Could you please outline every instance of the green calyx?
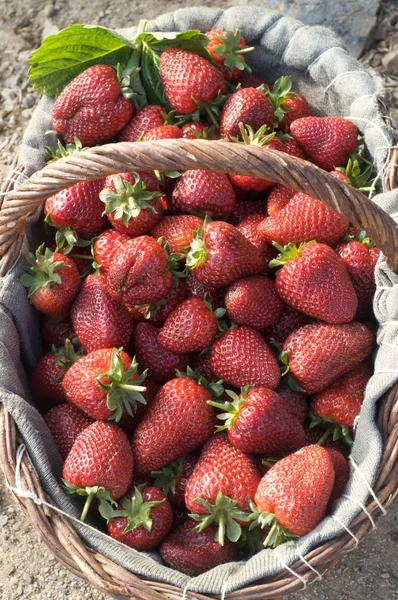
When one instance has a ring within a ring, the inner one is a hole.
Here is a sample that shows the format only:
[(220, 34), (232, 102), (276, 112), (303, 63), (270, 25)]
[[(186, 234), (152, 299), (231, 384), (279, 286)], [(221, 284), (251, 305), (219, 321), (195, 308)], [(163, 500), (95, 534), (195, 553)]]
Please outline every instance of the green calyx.
[(241, 389), (241, 393), (239, 396), (231, 390), (225, 390), (226, 394), (232, 399), (232, 402), (226, 402), (224, 403), (211, 401), (207, 401), (208, 404), (225, 412), (217, 415), (217, 418), (225, 422), (223, 423), (225, 424), (217, 426), (217, 431), (230, 430), (234, 425), (240, 411), (244, 405), (247, 394), (253, 386), (246, 386)]
[[(130, 367), (125, 371), (120, 353), (122, 349), (113, 348), (112, 352), (110, 366), (108, 371), (97, 376), (96, 380), (101, 389), (107, 393), (106, 401), (108, 409), (114, 413), (109, 419), (119, 422), (125, 411), (131, 416), (135, 415), (137, 408), (137, 402), (146, 405), (146, 401), (141, 392), (146, 392), (146, 387), (141, 385), (145, 379), (147, 374), (147, 370), (143, 372), (140, 376), (133, 381), (130, 380), (137, 372), (138, 364), (134, 356)], [(109, 379), (109, 383), (103, 383), (105, 378)]]
[(150, 319), (156, 316), (160, 309), (166, 304), (166, 299), (161, 300), (156, 302), (157, 303), (149, 304), (137, 305), (133, 308), (133, 312), (144, 311), (143, 315), (145, 319)]
[(55, 363), (65, 372), (73, 364), (80, 358), (83, 356), (83, 350), (80, 345), (78, 341), (77, 337), (65, 339), (63, 346), (58, 348), (53, 345), (51, 350), (55, 356)]
[(169, 242), (164, 243), (163, 237), (161, 237), (156, 242), (166, 251), (168, 258), (168, 269), (172, 276), (172, 284), (174, 289), (178, 289), (178, 280), (181, 279), (186, 278), (188, 274), (185, 268), (181, 271), (182, 262), (186, 257), (186, 253), (171, 253), (170, 248)]
[(348, 235), (345, 237), (345, 241), (358, 241), (362, 243), (363, 245), (369, 249), (376, 247), (374, 243), (370, 238), (367, 233), (366, 230), (361, 230), (353, 235)]
[(29, 288), (28, 296), (30, 300), (40, 288), (49, 286), (51, 288), (62, 283), (61, 278), (57, 271), (62, 268), (68, 266), (62, 261), (54, 261), (53, 251), (46, 247), (43, 253), (44, 243), (36, 251), (36, 256), (29, 252), (25, 257), (29, 266), (24, 266), (22, 275), (20, 281), (24, 287)]
[(246, 71), (250, 73), (253, 71), (241, 57), (245, 54), (254, 50), (254, 47), (240, 47), (240, 42), (241, 34), (239, 30), (236, 30), (235, 32), (223, 29), (223, 34), (214, 38), (221, 43), (211, 49), (220, 57), (225, 56), (224, 64), (231, 73), (234, 67), (241, 71)]
[(104, 188), (100, 193), (100, 199), (105, 205), (104, 215), (108, 215), (114, 213), (113, 216), (116, 220), (122, 220), (123, 224), (127, 227), (131, 219), (138, 217), (142, 209), (149, 210), (156, 214), (156, 210), (152, 204), (154, 200), (162, 196), (161, 192), (152, 191), (148, 191), (145, 185), (140, 178), (138, 173), (134, 173), (135, 184), (132, 184), (125, 180), (119, 175), (113, 175), (113, 183), (116, 189), (116, 192), (109, 188)]
[(263, 90), (269, 100), (273, 106), (275, 111), (275, 125), (278, 125), (282, 120), (285, 114), (290, 110), (283, 105), (284, 101), (290, 98), (297, 98), (297, 94), (291, 91), (292, 89), (292, 81), (290, 76), (282, 76), (274, 83), (272, 91), (265, 85)]
[(284, 542), (297, 539), (298, 537), (290, 532), (279, 524), (274, 514), (259, 511), (255, 504), (251, 503), (250, 506), (252, 512), (249, 516), (250, 520), (252, 521), (249, 527), (249, 531), (259, 527), (261, 529), (270, 528), (267, 535), (263, 542), (263, 547), (268, 547), (275, 548)]
[(134, 90), (134, 86), (133, 79), (138, 76), (140, 72), (140, 68), (138, 64), (138, 60), (139, 56), (138, 53), (133, 53), (127, 64), (123, 67), (119, 62), (116, 66), (116, 72), (117, 76), (121, 89), (123, 97), (127, 99), (134, 100), (136, 93)]
[(184, 472), (184, 461), (187, 456), (183, 455), (173, 461), (162, 469), (157, 471), (152, 471), (149, 476), (154, 479), (153, 485), (162, 490), (165, 496), (176, 493), (176, 483), (178, 479)]
[(219, 92), (216, 98), (208, 102), (204, 102), (197, 100), (194, 97), (193, 99), (197, 106), (198, 107), (196, 111), (190, 114), (190, 119), (188, 120), (199, 121), (203, 115), (211, 124), (218, 128), (219, 124), (221, 113), (222, 108), (227, 98), (227, 96)]
[(76, 495), (87, 498), (82, 512), (80, 518), (81, 521), (85, 521), (93, 500), (96, 498), (98, 502), (98, 509), (101, 515), (106, 518), (104, 515), (108, 515), (113, 511), (113, 507), (117, 505), (110, 492), (103, 487), (99, 486), (95, 486), (82, 488), (69, 483), (65, 481), (63, 481), (67, 493), (71, 495)]
[[(201, 374), (199, 369), (192, 369), (189, 365), (185, 372), (176, 369), (175, 372), (176, 377), (187, 377), (191, 379), (201, 386), (208, 390), (214, 398), (220, 397), (224, 392), (223, 380), (209, 381)], [(211, 403), (209, 400), (208, 402), (210, 405)]]
[(310, 420), (310, 429), (319, 426), (325, 428), (325, 432), (317, 443), (317, 445), (323, 445), (327, 439), (328, 439), (332, 436), (333, 441), (338, 441), (340, 440), (351, 447), (353, 444), (353, 437), (352, 439), (350, 428), (344, 425), (338, 424), (334, 419), (325, 416), (319, 417), (310, 412), (309, 414)]
[(199, 522), (195, 529), (202, 531), (212, 524), (217, 528), (214, 540), (223, 546), (226, 538), (232, 542), (236, 542), (240, 539), (242, 531), (241, 527), (237, 521), (246, 522), (250, 521), (249, 514), (241, 510), (237, 506), (237, 501), (225, 496), (219, 492), (214, 505), (206, 500), (199, 498), (194, 499), (194, 501), (203, 505), (206, 509), (208, 514), (201, 514), (193, 513), (188, 516)]
[(59, 141), (55, 147), (46, 146), (45, 149), (48, 163), (55, 162), (60, 159), (71, 155), (77, 152), (81, 152), (89, 148), (87, 147), (83, 147), (81, 142), (78, 138), (74, 138), (74, 142), (64, 145)]
[(195, 231), (191, 243), (189, 251), (186, 257), (186, 265), (188, 269), (193, 270), (201, 265), (205, 262), (207, 254), (207, 249), (203, 238), (204, 232), (203, 225), (197, 230)]
[(146, 485), (146, 483), (136, 487), (132, 499), (126, 498), (126, 497), (121, 500), (121, 508), (112, 511), (110, 519), (123, 517), (127, 519), (127, 523), (123, 533), (124, 534), (141, 527), (150, 532), (152, 531), (153, 521), (151, 517), (151, 512), (153, 508), (165, 502), (166, 498), (158, 501), (149, 501), (145, 502), (142, 495), (142, 490)]
[(245, 125), (241, 122), (239, 124), (239, 128), (241, 135), (241, 140), (235, 136), (231, 138), (233, 142), (247, 144), (245, 145), (265, 146), (275, 137), (276, 133), (274, 132), (267, 134), (268, 129), (267, 125), (263, 125), (256, 131), (249, 125)]
[(344, 182), (354, 187), (365, 194), (369, 194), (371, 191), (375, 193), (374, 185), (375, 179), (373, 164), (363, 156), (362, 151), (356, 151), (350, 154), (346, 167), (336, 167), (335, 170), (345, 174), (347, 178)]
[(293, 243), (290, 243), (283, 247), (279, 244), (273, 240), (272, 245), (279, 251), (279, 255), (276, 258), (271, 260), (267, 265), (271, 268), (282, 266), (292, 260), (299, 258), (300, 254), (304, 247), (310, 244), (314, 244), (317, 242), (314, 240), (304, 243), (302, 243), (298, 246)]

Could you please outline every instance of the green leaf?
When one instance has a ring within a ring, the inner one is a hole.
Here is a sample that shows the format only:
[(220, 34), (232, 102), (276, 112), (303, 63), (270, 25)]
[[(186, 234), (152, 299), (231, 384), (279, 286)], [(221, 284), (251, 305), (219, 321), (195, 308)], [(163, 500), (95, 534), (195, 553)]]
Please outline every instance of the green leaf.
[(149, 103), (163, 106), (169, 110), (172, 107), (166, 98), (163, 83), (160, 72), (160, 61), (159, 54), (156, 53), (149, 44), (144, 41), (142, 45), (141, 68), (141, 75), (143, 84)]

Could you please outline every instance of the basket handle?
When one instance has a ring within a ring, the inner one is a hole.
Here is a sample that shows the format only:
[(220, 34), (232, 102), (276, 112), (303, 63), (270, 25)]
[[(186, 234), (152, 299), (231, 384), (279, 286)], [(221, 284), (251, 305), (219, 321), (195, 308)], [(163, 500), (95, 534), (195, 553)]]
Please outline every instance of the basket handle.
[(126, 171), (149, 170), (174, 170), (203, 169), (262, 177), (308, 194), (348, 217), (351, 223), (366, 230), (373, 241), (383, 251), (389, 265), (394, 271), (398, 271), (398, 231), (394, 220), (384, 211), (356, 189), (331, 176), (311, 163), (278, 151), (271, 151), (261, 147), (217, 141), (178, 139), (169, 139), (149, 142), (119, 142), (87, 149), (83, 152), (73, 154), (54, 163), (50, 163), (6, 196), (0, 214), (0, 257), (2, 264), (10, 266), (18, 257), (21, 249), (26, 219), (46, 198), (84, 179), (92, 179)]

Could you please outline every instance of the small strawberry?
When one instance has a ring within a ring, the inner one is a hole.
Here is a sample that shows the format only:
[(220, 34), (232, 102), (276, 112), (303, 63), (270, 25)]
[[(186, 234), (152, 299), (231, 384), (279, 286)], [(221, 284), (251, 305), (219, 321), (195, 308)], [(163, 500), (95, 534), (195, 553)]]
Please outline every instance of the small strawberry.
[(215, 423), (215, 416), (214, 409), (206, 402), (212, 398), (209, 391), (188, 377), (177, 377), (169, 381), (161, 388), (151, 406), (133, 435), (132, 444), (135, 463), (139, 472), (146, 473), (161, 469), (182, 454), (188, 453), (202, 446), (205, 441), (212, 435)]
[(99, 420), (113, 419), (118, 423), (125, 411), (131, 415), (135, 414), (137, 403), (147, 404), (141, 393), (146, 388), (142, 386), (146, 373), (139, 375), (138, 370), (138, 364), (134, 358), (132, 359), (123, 351), (114, 348), (96, 350), (80, 358), (69, 369), (63, 379), (62, 384), (67, 401), (73, 403), (83, 410), (93, 418)]
[(309, 116), (297, 119), (290, 125), (290, 133), (298, 142), (303, 148), (310, 160), (323, 169), (330, 171), (338, 167), (344, 167), (348, 160), (350, 154), (356, 150), (358, 143), (358, 131), (356, 126), (350, 121), (342, 117), (317, 117)]
[(241, 89), (230, 95), (223, 107), (221, 116), (220, 127), (220, 133), (222, 138), (241, 137), (241, 132), (239, 126), (240, 122), (256, 131), (265, 124), (272, 132), (274, 121), (274, 109), (264, 92), (256, 88), (251, 87)]
[(234, 225), (238, 225), (245, 219), (249, 216), (255, 214), (263, 214), (265, 218), (267, 214), (266, 206), (264, 200), (260, 200), (252, 198), (242, 198), (238, 197), (234, 208), (229, 217), (228, 221)]
[(52, 253), (47, 247), (43, 253), (44, 244), (37, 249), (36, 256), (29, 252), (26, 257), (29, 266), (23, 267), (24, 272), (20, 279), (21, 283), (29, 289), (28, 297), (37, 310), (50, 316), (57, 321), (67, 321), (69, 309), (80, 287), (80, 280), (78, 271), (73, 260), (57, 252)]
[(297, 382), (306, 393), (312, 394), (324, 390), (338, 378), (354, 368), (362, 362), (371, 351), (374, 339), (372, 333), (365, 324), (353, 322), (348, 324), (338, 325), (333, 325), (322, 323), (315, 323), (302, 327), (290, 335), (282, 347), (288, 358), (290, 371)]
[(49, 410), (45, 415), (44, 419), (53, 437), (55, 443), (63, 459), (66, 459), (77, 437), (86, 427), (90, 425), (93, 421), (90, 417), (75, 406), (71, 404), (61, 404)]
[(200, 169), (185, 171), (176, 183), (172, 195), (172, 203), (175, 210), (186, 213), (192, 211), (201, 213), (205, 213), (212, 217), (217, 218), (227, 217), (232, 210), (235, 204), (235, 193), (226, 174)]
[(308, 403), (308, 398), (304, 393), (292, 390), (290, 388), (283, 386), (279, 386), (275, 392), (284, 400), (286, 407), (293, 416), (303, 425), (307, 417), (309, 408)]
[(175, 125), (164, 125), (159, 126), (146, 131), (146, 132), (143, 136), (143, 141), (151, 141), (165, 139), (178, 139), (182, 137), (182, 133), (180, 128)]
[(312, 113), (311, 109), (305, 97), (301, 93), (292, 91), (292, 81), (290, 76), (281, 76), (274, 84), (271, 90), (267, 91), (267, 96), (275, 110), (275, 118), (280, 128), (285, 131), (289, 131), (291, 123), (298, 118), (310, 116)]
[(136, 141), (148, 131), (157, 127), (162, 127), (165, 123), (163, 115), (166, 111), (164, 107), (157, 105), (149, 105), (138, 111), (124, 128), (118, 133), (118, 140), (123, 141), (132, 142)]
[(194, 236), (194, 232), (203, 225), (203, 219), (194, 215), (183, 215), (177, 215), (165, 216), (160, 220), (158, 224), (154, 226), (151, 232), (152, 236), (156, 239), (163, 238), (164, 242), (168, 243), (171, 253), (186, 253)]
[(265, 335), (267, 341), (273, 339), (278, 342), (283, 343), (291, 333), (292, 333), (309, 322), (309, 318), (289, 305), (282, 303), (282, 310), (281, 315), (277, 323), (267, 328)]
[(67, 143), (73, 142), (74, 138), (78, 138), (84, 146), (92, 146), (106, 142), (119, 132), (130, 120), (134, 112), (133, 103), (123, 95), (124, 80), (120, 84), (117, 72), (111, 66), (98, 64), (90, 67), (71, 81), (63, 90), (57, 98), (53, 106), (52, 113), (53, 130)]
[(260, 223), (264, 220), (264, 214), (252, 214), (243, 219), (236, 227), (239, 232), (243, 234), (245, 238), (249, 241), (261, 251), (263, 252), (266, 258), (270, 260), (274, 254), (272, 246), (263, 238), (259, 235), (258, 231), (258, 227)]
[(274, 389), (279, 385), (280, 377), (278, 364), (271, 351), (259, 332), (249, 327), (242, 326), (228, 331), (214, 343), (211, 350), (210, 365), (218, 377), (237, 387), (243, 387), (249, 385), (259, 386)]
[(210, 30), (205, 35), (210, 41), (206, 48), (214, 63), (219, 66), (226, 80), (235, 83), (239, 81), (240, 74), (244, 71), (250, 73), (252, 69), (247, 65), (244, 54), (255, 48), (248, 47), (245, 38), (241, 35), (239, 31), (233, 31), (220, 28)]
[(182, 126), (181, 129), (182, 137), (188, 139), (205, 139), (214, 140), (220, 138), (219, 129), (213, 125), (209, 125), (209, 123), (202, 121), (197, 122), (191, 121)]
[(334, 470), (335, 475), (334, 484), (329, 501), (329, 507), (331, 508), (336, 500), (338, 500), (342, 495), (348, 482), (350, 475), (350, 469), (348, 461), (342, 453), (337, 450), (333, 449), (327, 449), (333, 464)]
[(44, 347), (47, 350), (51, 350), (52, 346), (62, 346), (67, 338), (71, 338), (75, 335), (69, 322), (60, 322), (56, 321), (47, 315), (43, 315), (41, 322), (41, 335)]
[(88, 496), (81, 516), (83, 522), (94, 498), (98, 499), (100, 513), (109, 513), (109, 503), (113, 503), (124, 495), (131, 485), (133, 474), (133, 456), (129, 441), (125, 433), (116, 424), (102, 421), (96, 421), (84, 429), (77, 437), (70, 452), (65, 461), (63, 468), (63, 477), (68, 493)]
[(169, 533), (173, 522), (173, 515), (171, 507), (163, 492), (157, 488), (144, 485), (135, 488), (134, 492), (122, 499), (116, 511), (110, 510), (108, 524), (108, 531), (111, 537), (128, 546), (136, 549), (145, 551), (153, 549), (158, 546)]
[(229, 318), (239, 325), (246, 325), (258, 329), (264, 329), (278, 321), (281, 313), (282, 303), (278, 295), (275, 290), (274, 282), (265, 276), (257, 275), (236, 281), (228, 289), (225, 296), (225, 304)]
[(133, 319), (141, 321), (146, 320), (156, 326), (160, 326), (163, 325), (168, 317), (176, 307), (180, 305), (188, 296), (188, 292), (182, 279), (177, 279), (176, 287), (172, 286), (166, 295), (165, 298), (153, 304), (141, 305), (136, 306), (131, 312)]
[(271, 217), (284, 208), (297, 192), (290, 188), (284, 186), (280, 184), (275, 184), (270, 190), (268, 194), (267, 201), (267, 209), (268, 213)]
[(152, 471), (149, 476), (154, 480), (153, 485), (162, 490), (173, 506), (185, 509), (185, 491), (188, 480), (191, 475), (198, 460), (198, 456), (193, 453), (180, 456), (162, 469), (158, 471)]
[(101, 272), (105, 273), (109, 267), (117, 250), (123, 247), (130, 237), (113, 229), (108, 229), (101, 233), (95, 241), (93, 247), (93, 256), (98, 268), (101, 268)]

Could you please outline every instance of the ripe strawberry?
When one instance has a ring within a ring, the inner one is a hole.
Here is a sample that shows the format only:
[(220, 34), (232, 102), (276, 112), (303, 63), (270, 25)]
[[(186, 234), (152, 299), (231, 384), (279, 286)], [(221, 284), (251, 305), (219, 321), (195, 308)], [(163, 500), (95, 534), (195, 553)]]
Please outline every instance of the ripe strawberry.
[(220, 28), (210, 30), (205, 35), (210, 40), (206, 48), (214, 63), (219, 66), (226, 80), (236, 83), (239, 81), (240, 76), (243, 71), (251, 72), (250, 68), (246, 63), (244, 54), (254, 49), (248, 47), (245, 38), (241, 35), (239, 31), (233, 31)]
[(96, 421), (87, 427), (77, 437), (70, 452), (65, 461), (63, 468), (63, 479), (69, 493), (87, 497), (85, 505), (80, 519), (84, 521), (94, 497), (98, 499), (100, 513), (109, 512), (109, 505), (123, 496), (131, 485), (133, 474), (133, 456), (129, 441), (125, 433), (116, 424), (102, 421)]
[(239, 396), (234, 392), (226, 389), (226, 393), (232, 400), (225, 403), (210, 401), (211, 405), (224, 411), (219, 417), (225, 423), (217, 428), (221, 430), (226, 429), (229, 441), (243, 452), (247, 453), (271, 455), (278, 455), (291, 452), (305, 445), (305, 435), (304, 430), (300, 423), (287, 408), (285, 401), (274, 392), (264, 387), (247, 387), (243, 387)]
[(220, 131), (221, 137), (238, 137), (240, 140), (241, 134), (239, 124), (248, 125), (256, 131), (265, 124), (272, 132), (274, 121), (274, 110), (272, 105), (263, 92), (256, 88), (250, 88), (241, 89), (230, 95), (224, 105), (222, 111), (220, 125)]
[(151, 472), (150, 476), (154, 481), (153, 485), (162, 490), (173, 506), (185, 509), (185, 491), (188, 480), (191, 475), (198, 460), (198, 454), (191, 453), (179, 457), (160, 470)]
[(212, 398), (210, 392), (188, 377), (177, 377), (169, 381), (161, 388), (151, 406), (133, 435), (132, 444), (135, 463), (139, 472), (146, 473), (161, 469), (182, 454), (191, 452), (202, 445), (213, 433), (215, 422), (215, 416), (214, 409), (206, 403)]
[(249, 327), (242, 326), (235, 329), (228, 330), (224, 335), (213, 344), (211, 351), (210, 364), (213, 371), (220, 378), (237, 387), (243, 387), (249, 385), (259, 386), (274, 389), (279, 385), (280, 377), (278, 364), (271, 351), (259, 332)]
[(304, 325), (308, 323), (309, 319), (302, 313), (290, 306), (282, 302), (282, 310), (281, 315), (277, 323), (267, 328), (265, 335), (267, 341), (273, 339), (281, 343), (285, 341), (289, 335)]
[(337, 450), (328, 448), (329, 455), (332, 461), (335, 475), (334, 484), (329, 501), (329, 507), (331, 508), (336, 500), (338, 500), (342, 495), (348, 482), (350, 474), (350, 470), (348, 461), (342, 453)]
[(286, 407), (293, 416), (303, 425), (308, 415), (308, 400), (306, 395), (301, 392), (296, 391), (292, 390), (287, 387), (283, 386), (279, 386), (276, 391), (279, 397), (283, 398)]
[(188, 212), (193, 211), (207, 214), (212, 217), (217, 218), (222, 218), (228, 216), (232, 210), (235, 204), (235, 193), (226, 174), (200, 169), (185, 171), (176, 183), (172, 195), (172, 200), (173, 208), (181, 212)]
[(224, 93), (226, 86), (223, 75), (207, 60), (187, 50), (169, 47), (164, 50), (160, 57), (160, 70), (167, 99), (175, 110), (182, 114), (188, 114), (197, 110), (199, 103), (206, 103), (216, 98), (219, 93)]
[(229, 318), (239, 325), (246, 325), (258, 329), (264, 329), (270, 325), (278, 321), (282, 310), (282, 303), (275, 290), (274, 282), (266, 277), (259, 275), (239, 280), (232, 284), (228, 289), (225, 296), (225, 304)]
[(264, 257), (260, 251), (252, 244), (232, 225), (222, 221), (214, 221), (205, 225), (198, 233), (191, 243), (191, 248), (186, 261), (187, 266), (194, 271), (195, 276), (202, 284), (219, 287), (228, 285), (245, 276), (256, 274), (264, 270), (266, 265)]
[(263, 238), (259, 235), (258, 231), (258, 227), (260, 223), (264, 220), (264, 214), (252, 214), (243, 219), (241, 223), (236, 226), (237, 230), (243, 234), (245, 238), (249, 241), (260, 250), (264, 253), (265, 257), (270, 260), (274, 254), (274, 248)]
[(259, 514), (257, 513), (258, 522), (261, 527), (272, 526), (263, 545), (275, 547), (287, 539), (305, 535), (311, 531), (324, 517), (334, 483), (334, 473), (333, 464), (328, 451), (320, 446), (313, 445), (305, 447), (290, 455), (278, 461), (263, 477), (258, 487), (255, 497), (255, 501)]
[(249, 502), (253, 501), (260, 478), (254, 459), (231, 444), (225, 434), (217, 434), (212, 436), (204, 446), (198, 461), (186, 487), (185, 500), (187, 508), (195, 514), (189, 515), (199, 522), (198, 530), (201, 531), (214, 523), (217, 528), (215, 540), (223, 546), (225, 541), (225, 535), (232, 542), (237, 542), (241, 534), (240, 524), (248, 521)]
[(175, 253), (183, 253), (187, 251), (194, 236), (194, 232), (203, 225), (203, 219), (194, 215), (174, 215), (170, 216), (164, 216), (156, 226), (152, 229), (151, 233), (154, 238), (163, 238), (164, 242), (169, 243), (170, 252)]
[(28, 297), (37, 310), (52, 317), (55, 321), (67, 321), (69, 308), (75, 297), (80, 286), (79, 274), (74, 262), (66, 256), (57, 252), (52, 253), (47, 247), (43, 253), (44, 244), (36, 250), (36, 257), (31, 252), (25, 256), (29, 266), (23, 267), (24, 272), (20, 279), (21, 283), (29, 289)]
[(80, 358), (69, 369), (63, 379), (62, 384), (67, 400), (76, 405), (96, 420), (114, 419), (117, 423), (125, 411), (131, 415), (135, 414), (137, 403), (146, 403), (141, 393), (146, 388), (141, 386), (146, 374), (138, 375), (138, 363), (124, 352), (114, 348), (96, 350)]
[(264, 200), (260, 200), (251, 198), (240, 198), (238, 197), (234, 208), (230, 215), (228, 220), (231, 224), (235, 225), (239, 225), (244, 219), (251, 215), (256, 214), (263, 214), (265, 217), (267, 214), (266, 206)]
[(351, 370), (362, 362), (371, 351), (373, 342), (373, 336), (367, 326), (361, 323), (353, 323), (338, 325), (333, 325), (321, 323), (316, 323), (304, 326), (293, 333), (288, 337), (283, 346), (283, 350), (287, 352), (290, 370), (295, 379), (305, 392), (311, 394), (322, 391), (334, 382), (339, 377)]
[(221, 288), (213, 286), (208, 286), (202, 283), (195, 277), (194, 272), (190, 272), (186, 280), (185, 279), (188, 292), (191, 297), (201, 298), (202, 300), (206, 300), (210, 302), (215, 309), (224, 307), (224, 302), (225, 288)]
[(212, 526), (200, 532), (196, 528), (195, 523), (191, 518), (180, 525), (162, 544), (160, 548), (160, 554), (165, 563), (169, 565), (173, 568), (192, 576), (201, 574), (219, 565), (236, 560), (237, 556), (236, 544), (226, 540), (223, 546), (214, 541), (216, 531)]
[(310, 116), (296, 119), (290, 126), (290, 133), (304, 149), (310, 160), (323, 169), (330, 171), (338, 167), (344, 167), (348, 160), (350, 154), (356, 150), (358, 143), (358, 131), (356, 126), (350, 121), (342, 117), (317, 117)]
[(202, 121), (197, 122), (191, 121), (182, 126), (181, 131), (183, 138), (190, 139), (207, 139), (214, 140), (220, 138), (219, 129), (213, 125), (209, 125), (209, 123)]
[(132, 317), (124, 306), (112, 299), (108, 292), (105, 275), (89, 275), (84, 281), (80, 291), (72, 307), (71, 314), (71, 319), (74, 330), (79, 340), (86, 352), (107, 348), (128, 346), (133, 332), (134, 322)]
[(125, 243), (129, 240), (129, 236), (119, 232), (114, 229), (108, 229), (101, 233), (95, 241), (93, 247), (93, 253), (94, 259), (103, 274), (105, 273), (109, 267), (117, 250), (124, 247)]
[(328, 245), (313, 243), (301, 245), (297, 248), (294, 244), (290, 244), (283, 249), (275, 261), (271, 261), (271, 265), (283, 265), (276, 276), (275, 287), (276, 291), (285, 302), (308, 316), (319, 319), (331, 324), (338, 324), (350, 322), (354, 318), (358, 304), (356, 294), (348, 275), (347, 271), (335, 252)]
[(141, 305), (136, 306), (131, 313), (134, 320), (142, 321), (145, 320), (157, 326), (163, 325), (168, 317), (176, 307), (180, 305), (188, 296), (188, 292), (182, 279), (177, 279), (177, 287), (172, 286), (166, 295), (165, 298), (153, 304)]
[(285, 207), (288, 203), (290, 199), (298, 193), (294, 190), (284, 186), (280, 184), (275, 184), (270, 190), (268, 194), (267, 201), (267, 209), (268, 213), (271, 217)]
[(195, 356), (192, 364), (194, 369), (199, 371), (200, 375), (204, 377), (208, 381), (215, 380), (218, 378), (212, 370), (210, 364), (210, 354), (201, 354)]
[(138, 173), (131, 173), (127, 172), (107, 177), (104, 187), (100, 193), (100, 199), (105, 205), (104, 212), (115, 229), (123, 233), (133, 236), (138, 236), (148, 232), (155, 225), (160, 221), (162, 214), (162, 196), (159, 183), (152, 171), (142, 171)]
[(300, 93), (292, 90), (292, 81), (290, 76), (281, 76), (274, 84), (271, 90), (267, 90), (267, 95), (275, 110), (275, 117), (278, 124), (279, 128), (285, 131), (289, 131), (291, 123), (298, 118), (310, 116), (312, 113), (311, 109), (305, 97)]
[(46, 414), (44, 419), (53, 437), (55, 443), (63, 459), (65, 459), (71, 450), (78, 435), (89, 425), (94, 422), (91, 418), (72, 404), (61, 404), (49, 410)]
[(132, 102), (123, 96), (121, 86), (116, 72), (111, 66), (98, 64), (90, 67), (71, 81), (63, 90), (55, 101), (52, 111), (52, 120), (53, 128), (57, 134), (61, 136), (64, 142), (71, 143), (77, 137), (83, 146), (92, 146), (106, 142), (119, 132), (130, 120), (134, 112), (134, 108)]
[(118, 133), (118, 140), (121, 141), (133, 142), (138, 140), (143, 134), (152, 129), (163, 126), (165, 122), (164, 121), (163, 114), (167, 111), (164, 107), (157, 105), (150, 105), (139, 110), (125, 127)]
[(177, 139), (182, 137), (181, 129), (175, 125), (166, 125), (162, 124), (164, 125), (147, 130), (143, 137), (143, 141), (149, 141), (165, 139)]
[(304, 160), (308, 159), (303, 149), (300, 145), (294, 138), (287, 134), (283, 134), (280, 138), (283, 142), (284, 146), (284, 151), (288, 154)]
[(243, 71), (240, 77), (240, 82), (241, 88), (256, 88), (266, 84), (272, 90), (272, 85), (265, 83), (261, 78), (256, 75), (252, 73), (248, 73), (247, 71)]
[(43, 315), (41, 322), (41, 334), (43, 345), (46, 350), (50, 350), (54, 346), (62, 346), (67, 338), (73, 338), (74, 333), (69, 322), (58, 322), (46, 315)]
[(106, 273), (107, 283), (110, 294), (116, 300), (120, 301), (128, 308), (132, 308), (137, 305), (144, 304), (151, 304), (164, 298), (170, 289), (172, 282), (172, 276), (168, 269), (168, 256), (165, 250), (151, 237), (144, 235), (129, 240), (113, 254), (112, 261)]
[(150, 323), (140, 323), (135, 327), (134, 338), (134, 345), (137, 358), (141, 367), (147, 369), (151, 378), (158, 383), (164, 383), (175, 376), (175, 370), (184, 371), (190, 363), (191, 359), (191, 354), (184, 354), (167, 351), (158, 341), (159, 330)]
[(163, 492), (157, 488), (144, 485), (135, 488), (135, 490), (122, 500), (114, 517), (110, 511), (108, 522), (108, 532), (113, 538), (130, 547), (144, 551), (153, 549), (158, 546), (169, 533), (173, 523), (173, 515), (171, 507)]

